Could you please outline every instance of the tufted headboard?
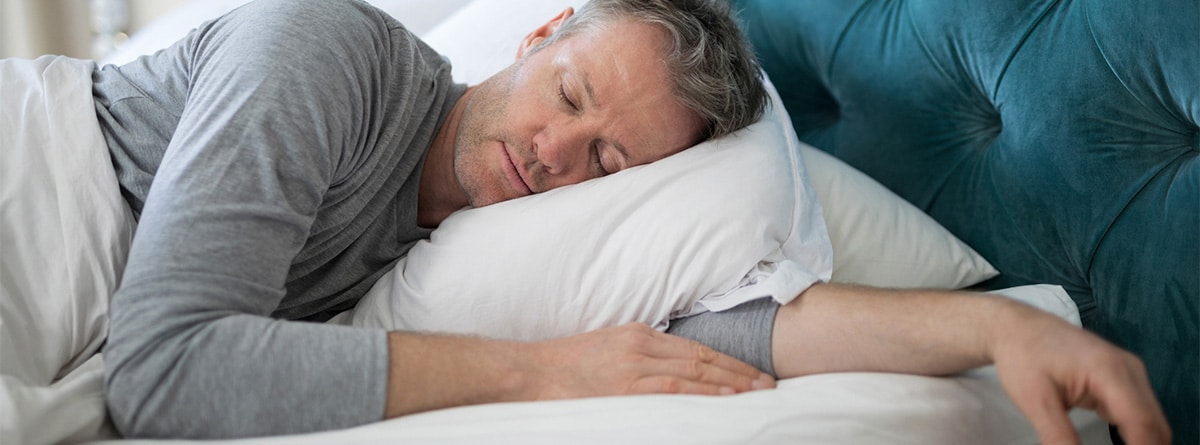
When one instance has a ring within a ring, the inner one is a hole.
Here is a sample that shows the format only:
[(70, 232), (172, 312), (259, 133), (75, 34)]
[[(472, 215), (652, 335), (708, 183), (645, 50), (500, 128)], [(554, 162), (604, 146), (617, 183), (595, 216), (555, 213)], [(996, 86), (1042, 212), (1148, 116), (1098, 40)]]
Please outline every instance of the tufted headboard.
[(779, 90), (801, 139), (850, 163), (920, 207), (992, 262), (1003, 273), (983, 286), (995, 288), (1034, 283), (1061, 284), (1075, 299), (1086, 327), (1143, 357), (1179, 443), (1198, 444), (1200, 381), (1200, 158), (1200, 2), (1194, 0), (1125, 1), (1121, 0), (733, 0), (766, 70)]

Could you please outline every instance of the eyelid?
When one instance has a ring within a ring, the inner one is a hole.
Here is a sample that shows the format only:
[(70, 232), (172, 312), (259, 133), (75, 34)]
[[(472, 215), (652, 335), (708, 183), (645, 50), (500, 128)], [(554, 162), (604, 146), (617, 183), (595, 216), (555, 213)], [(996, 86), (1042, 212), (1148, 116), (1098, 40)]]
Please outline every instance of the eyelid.
[(567, 95), (565, 91), (565, 87), (564, 83), (560, 81), (558, 88), (559, 97), (561, 101), (571, 107), (574, 111), (579, 111), (579, 108), (574, 101), (571, 100)]
[(612, 173), (605, 168), (603, 164), (603, 160), (600, 151), (600, 141), (595, 140), (590, 143), (590, 148), (591, 154), (594, 158), (596, 164), (600, 171), (600, 176), (605, 176)]
[[(616, 173), (622, 170), (621, 163), (618, 156), (615, 156), (613, 162), (616, 163), (611, 170), (607, 168), (603, 165), (603, 158), (600, 152), (602, 144), (608, 144), (602, 140), (597, 140), (592, 143), (592, 149), (595, 154), (597, 161), (605, 175)], [(610, 149), (615, 151), (615, 148)]]

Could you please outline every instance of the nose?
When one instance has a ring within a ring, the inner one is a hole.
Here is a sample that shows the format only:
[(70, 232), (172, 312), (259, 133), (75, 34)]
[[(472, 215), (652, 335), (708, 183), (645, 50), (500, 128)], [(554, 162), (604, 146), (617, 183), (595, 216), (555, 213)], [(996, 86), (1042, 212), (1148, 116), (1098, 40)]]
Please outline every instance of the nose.
[(559, 123), (545, 126), (533, 139), (533, 150), (535, 156), (544, 169), (547, 189), (580, 182), (598, 175), (591, 166), (592, 157), (590, 148), (595, 133), (584, 124), (577, 121), (573, 123)]

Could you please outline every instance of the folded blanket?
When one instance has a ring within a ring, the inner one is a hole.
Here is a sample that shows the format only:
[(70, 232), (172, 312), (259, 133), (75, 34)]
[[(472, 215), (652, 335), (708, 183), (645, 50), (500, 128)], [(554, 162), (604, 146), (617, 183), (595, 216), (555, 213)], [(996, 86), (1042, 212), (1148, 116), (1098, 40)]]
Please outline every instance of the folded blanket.
[(134, 228), (133, 216), (120, 194), (112, 164), (94, 112), (91, 86), (92, 62), (47, 55), (36, 60), (0, 59), (0, 246), (0, 413), (0, 435), (6, 444), (39, 444), (100, 438), (112, 432), (105, 425), (103, 365), (98, 353), (107, 332), (109, 298), (117, 287)]

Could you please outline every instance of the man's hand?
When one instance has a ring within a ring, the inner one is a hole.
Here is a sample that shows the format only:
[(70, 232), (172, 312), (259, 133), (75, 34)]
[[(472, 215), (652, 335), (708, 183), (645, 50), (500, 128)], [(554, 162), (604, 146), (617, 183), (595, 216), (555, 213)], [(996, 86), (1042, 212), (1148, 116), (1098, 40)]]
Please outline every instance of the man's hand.
[(1012, 300), (957, 292), (914, 290), (894, 290), (835, 284), (816, 284), (778, 311), (773, 334), (774, 369), (781, 378), (828, 372), (859, 371), (894, 372), (936, 376), (954, 374), (994, 362), (1002, 384), (1018, 408), (1028, 417), (1044, 444), (1078, 443), (1078, 438), (1066, 412), (1076, 406), (1095, 410), (1106, 420), (1118, 426), (1125, 441), (1132, 445), (1169, 443), (1171, 435), (1164, 416), (1150, 388), (1144, 367), (1136, 357), (1057, 317)]
[(389, 334), (389, 384), (384, 418), (436, 409), (472, 404), (650, 393), (727, 394), (774, 387), (774, 379), (749, 365), (689, 340), (658, 332), (644, 324), (633, 323), (540, 343), (523, 343), (466, 337), (429, 335), (395, 332)]
[(1013, 401), (1032, 423), (1044, 444), (1078, 444), (1080, 439), (1065, 413), (1072, 407), (1081, 407), (1094, 410), (1107, 421), (1117, 426), (1124, 441), (1130, 445), (1171, 443), (1171, 434), (1163, 412), (1152, 392), (1144, 366), (1137, 357), (1106, 342), (1093, 334), (1046, 315), (1029, 311), (1017, 311), (1016, 318), (1006, 323), (1013, 328), (994, 340), (992, 354), (1000, 380)]
[(726, 395), (757, 389), (774, 388), (774, 379), (745, 363), (715, 351), (694, 341), (662, 333), (640, 323), (632, 323), (621, 326), (531, 345), (533, 359), (527, 371), (543, 384), (537, 385), (533, 399), (556, 399), (623, 394), (670, 393), (714, 395)]

